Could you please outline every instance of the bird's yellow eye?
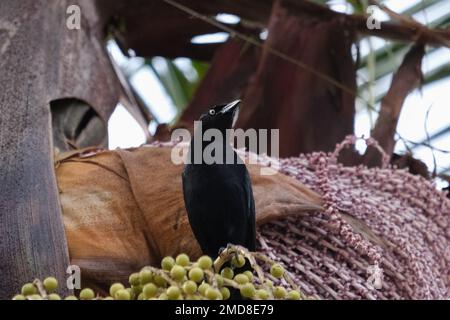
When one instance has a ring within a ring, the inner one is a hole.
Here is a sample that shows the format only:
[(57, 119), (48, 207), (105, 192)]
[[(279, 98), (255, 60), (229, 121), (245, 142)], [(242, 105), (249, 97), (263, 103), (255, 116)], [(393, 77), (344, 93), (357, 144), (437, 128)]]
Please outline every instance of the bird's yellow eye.
[(210, 115), (215, 115), (215, 110), (213, 109), (212, 108), (209, 112)]

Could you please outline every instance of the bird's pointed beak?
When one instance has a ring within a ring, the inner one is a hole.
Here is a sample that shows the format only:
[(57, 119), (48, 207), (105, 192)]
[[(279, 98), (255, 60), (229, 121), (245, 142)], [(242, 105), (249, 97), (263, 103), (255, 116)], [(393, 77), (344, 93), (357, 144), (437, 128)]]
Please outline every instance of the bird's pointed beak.
[(242, 101), (238, 99), (226, 105), (226, 106), (219, 112), (223, 114), (229, 112), (233, 112), (236, 108), (241, 102)]

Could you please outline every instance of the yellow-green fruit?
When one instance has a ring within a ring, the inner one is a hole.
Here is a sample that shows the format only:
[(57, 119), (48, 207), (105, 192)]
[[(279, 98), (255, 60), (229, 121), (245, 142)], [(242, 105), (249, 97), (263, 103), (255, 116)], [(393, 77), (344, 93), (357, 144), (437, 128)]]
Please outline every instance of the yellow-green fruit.
[(273, 294), (275, 298), (280, 299), (284, 299), (286, 297), (287, 293), (285, 288), (280, 286), (278, 286), (273, 289)]
[(223, 300), (228, 300), (230, 297), (230, 292), (228, 288), (227, 287), (224, 287), (220, 288), (220, 291), (222, 295)]
[(157, 274), (154, 277), (154, 282), (157, 286), (161, 287), (165, 287), (167, 283), (165, 279), (161, 276)]
[(225, 268), (221, 271), (222, 278), (223, 277), (227, 279), (233, 279), (234, 275), (234, 271), (231, 268), (227, 267)]
[(114, 298), (110, 296), (103, 298), (103, 300), (114, 300)]
[(171, 275), (172, 279), (177, 280), (179, 281), (183, 279), (183, 278), (186, 274), (186, 269), (179, 265), (175, 265), (170, 271), (170, 277)]
[(267, 280), (266, 279), (265, 284), (268, 288), (273, 289), (273, 282), (271, 280)]
[(195, 267), (191, 269), (188, 274), (190, 279), (197, 283), (199, 283), (203, 280), (204, 276), (204, 273), (202, 269), (198, 267)]
[(145, 300), (146, 299), (144, 294), (142, 291), (138, 296), (137, 300)]
[(156, 294), (158, 289), (155, 284), (151, 283), (147, 283), (143, 288), (143, 293), (146, 299), (148, 299), (154, 297)]
[(199, 267), (203, 269), (210, 269), (212, 267), (213, 263), (211, 257), (205, 255), (201, 257), (200, 257), (197, 262)]
[(203, 282), (198, 288), (198, 292), (202, 295), (204, 296), (206, 291), (210, 286), (208, 283)]
[(267, 300), (269, 298), (269, 294), (266, 290), (262, 289), (260, 289), (256, 291), (256, 295), (259, 299), (263, 300)]
[(125, 287), (120, 283), (115, 283), (111, 285), (109, 292), (111, 297), (115, 297), (116, 292), (119, 290), (125, 289)]
[(300, 300), (301, 296), (300, 297), (300, 292), (296, 290), (290, 290), (288, 294), (287, 299), (292, 300)]
[(183, 290), (187, 295), (191, 295), (195, 293), (197, 290), (197, 285), (194, 281), (190, 280), (187, 280), (183, 285)]
[(71, 295), (67, 296), (64, 300), (78, 300), (78, 298), (77, 297), (73, 295)]
[(168, 300), (169, 299), (166, 293), (162, 293), (159, 297), (159, 300)]
[(131, 289), (132, 289), (135, 296), (139, 295), (142, 291), (143, 290), (143, 286), (142, 285), (138, 285), (136, 286), (132, 286)]
[(174, 258), (170, 256), (167, 256), (163, 258), (161, 262), (161, 266), (163, 270), (170, 271), (175, 264), (175, 262)]
[(89, 288), (84, 288), (86, 289), (81, 290), (80, 295), (80, 299), (83, 300), (90, 300), (94, 299), (95, 295), (94, 291), (93, 290)]
[(56, 278), (52, 277), (47, 277), (43, 282), (43, 284), (45, 289), (48, 293), (52, 292), (56, 290), (58, 286), (58, 282)]
[(231, 261), (232, 265), (238, 268), (239, 268), (243, 267), (245, 263), (245, 258), (241, 255), (237, 255), (239, 256), (233, 256), (232, 260)]
[(281, 265), (277, 264), (273, 264), (270, 269), (270, 273), (276, 278), (280, 278), (282, 277), (284, 273), (284, 269)]
[(242, 296), (248, 298), (252, 298), (255, 294), (255, 288), (253, 284), (251, 283), (246, 283), (240, 288), (240, 292)]
[(139, 273), (132, 273), (129, 277), (129, 282), (131, 286), (136, 286), (140, 285), (140, 277)]
[(253, 273), (250, 271), (246, 271), (242, 273), (247, 276), (250, 282), (254, 281), (253, 280)]
[(26, 283), (26, 284), (22, 286), (21, 293), (21, 294), (25, 296), (30, 295), (32, 295), (37, 293), (37, 288), (33, 285), (35, 284), (30, 283)]
[(61, 300), (61, 298), (58, 294), (52, 293), (48, 295), (48, 300)]
[(220, 294), (219, 290), (212, 287), (210, 287), (206, 289), (205, 293), (205, 297), (210, 300), (214, 300), (218, 299)]
[(117, 300), (130, 300), (131, 298), (130, 292), (126, 289), (119, 289), (115, 294), (114, 298)]
[(242, 285), (248, 283), (249, 281), (248, 277), (246, 275), (242, 274), (238, 274), (234, 277), (234, 281), (238, 282), (237, 283)]
[(143, 285), (148, 283), (152, 281), (153, 277), (153, 274), (151, 270), (147, 268), (143, 268), (140, 272), (139, 274), (140, 278), (140, 283)]
[(20, 295), (15, 295), (12, 300), (26, 300), (26, 297), (24, 295), (18, 294)]
[(190, 261), (189, 256), (187, 254), (181, 253), (183, 254), (179, 254), (176, 258), (176, 264), (177, 264), (184, 267), (185, 266), (189, 265)]
[(27, 297), (30, 299), (33, 300), (43, 300), (43, 298), (38, 294), (34, 294)]
[(171, 286), (167, 289), (166, 293), (169, 300), (174, 300), (178, 299), (181, 293), (180, 289), (176, 286)]
[(224, 280), (222, 276), (221, 275), (217, 275), (216, 273), (215, 278), (216, 281), (218, 286), (221, 287), (223, 286), (224, 282)]
[(127, 288), (125, 289), (129, 292), (130, 296), (130, 300), (132, 300), (136, 297), (135, 296), (134, 292), (132, 288)]

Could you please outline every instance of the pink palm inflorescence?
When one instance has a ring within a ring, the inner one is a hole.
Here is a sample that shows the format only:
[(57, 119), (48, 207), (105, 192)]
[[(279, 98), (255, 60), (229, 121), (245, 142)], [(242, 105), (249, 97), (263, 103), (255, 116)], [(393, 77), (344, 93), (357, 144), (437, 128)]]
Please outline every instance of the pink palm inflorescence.
[[(443, 192), (438, 191), (432, 183), (421, 177), (387, 166), (388, 158), (383, 154), (383, 168), (370, 169), (364, 166), (346, 167), (336, 162), (337, 155), (341, 149), (355, 142), (356, 137), (347, 137), (345, 141), (338, 145), (334, 153), (314, 153), (281, 160), (281, 172), (295, 178), (323, 196), (325, 211), (283, 219), (260, 227), (259, 239), (261, 250), (273, 258), (281, 260), (293, 275), (301, 289), (307, 294), (323, 298), (348, 299), (450, 299), (449, 281), (450, 263), (450, 203)], [(379, 148), (375, 141), (368, 139), (367, 144)]]

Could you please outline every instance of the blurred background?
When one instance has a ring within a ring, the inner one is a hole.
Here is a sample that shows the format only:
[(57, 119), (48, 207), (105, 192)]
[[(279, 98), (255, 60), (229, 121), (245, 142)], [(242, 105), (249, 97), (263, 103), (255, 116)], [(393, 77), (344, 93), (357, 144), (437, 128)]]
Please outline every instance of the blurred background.
[[(422, 85), (407, 96), (402, 108), (397, 128), (395, 150), (399, 155), (409, 152), (416, 158), (422, 160), (430, 170), (440, 174), (450, 174), (450, 49), (443, 47), (427, 47), (422, 63), (423, 80)], [(209, 67), (209, 62), (182, 57), (171, 59), (160, 57), (144, 58), (136, 56), (132, 49), (124, 53), (113, 38), (107, 44), (110, 55), (120, 68), (139, 97), (145, 104), (153, 116), (148, 129), (153, 134), (160, 123), (174, 124), (188, 105)], [(400, 65), (411, 44), (370, 36), (359, 38), (352, 48), (353, 60), (358, 64), (356, 77), (358, 94), (367, 102), (379, 110), (381, 100), (387, 93), (394, 73)], [(448, 28), (450, 24), (450, 0), (388, 0), (382, 2), (391, 10), (409, 17), (430, 28)], [(119, 104), (109, 120), (109, 148), (138, 146), (146, 142), (145, 133), (123, 106)], [(357, 99), (354, 131), (357, 136), (369, 136), (379, 115), (361, 99)], [(313, 1), (327, 6), (334, 11), (349, 14), (365, 14), (368, 1), (332, 0), (330, 1)], [(229, 38), (227, 31), (194, 36), (190, 41), (194, 44), (217, 44), (226, 42)], [(223, 13), (215, 16), (215, 20), (226, 25), (237, 25), (242, 21), (238, 15)], [(390, 21), (391, 17), (378, 8), (373, 14), (378, 21)], [(266, 28), (258, 37), (263, 41), (269, 36)], [(358, 151), (363, 152), (366, 147), (362, 144), (358, 144)]]

